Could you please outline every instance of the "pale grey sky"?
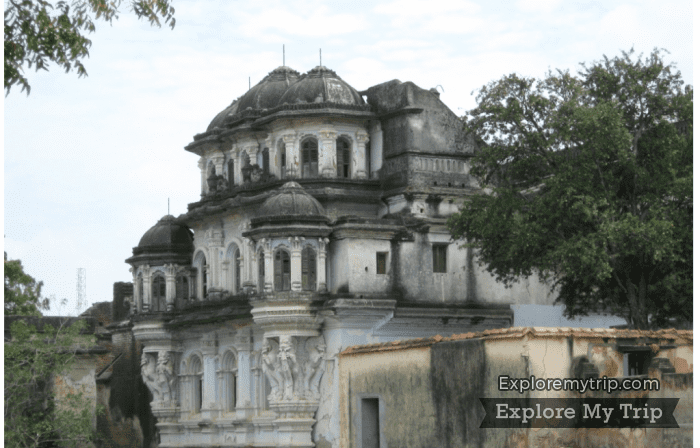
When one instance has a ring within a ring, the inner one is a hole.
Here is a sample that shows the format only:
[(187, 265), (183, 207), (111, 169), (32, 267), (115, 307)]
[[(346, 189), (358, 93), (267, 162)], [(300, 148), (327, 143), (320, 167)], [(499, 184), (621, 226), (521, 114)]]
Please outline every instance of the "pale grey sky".
[(203, 132), (215, 115), (247, 90), (249, 76), (253, 86), (282, 62), (282, 44), (286, 45), (286, 64), (302, 73), (318, 65), (318, 49), (323, 48), (323, 63), (359, 91), (392, 79), (411, 81), (424, 88), (443, 86), (442, 100), (460, 116), (475, 105), (471, 92), (510, 72), (539, 78), (550, 68), (577, 70), (579, 62), (590, 62), (632, 48), (647, 55), (656, 46), (670, 51), (665, 60), (676, 63), (686, 83), (693, 82), (692, 1), (562, 1), (558, 0), (486, 1), (423, 0), (328, 2), (318, 0), (247, 2), (237, 1), (175, 0), (177, 24), (174, 30), (151, 28), (125, 11), (112, 26), (98, 22), (89, 59), (84, 60), (89, 76), (83, 79), (52, 66), (49, 72), (27, 73), (33, 89), (29, 97), (15, 88), (4, 101), (4, 247), (10, 259), (21, 259), (28, 273), (45, 282), (44, 295), (68, 299), (69, 305), (52, 309), (52, 313), (75, 314), (76, 268), (87, 269), (87, 303), (111, 300), (113, 282), (132, 280), (125, 260), (144, 232), (166, 213), (168, 197), (175, 216), (185, 212), (187, 204), (199, 200), (198, 157), (183, 150), (195, 134)]

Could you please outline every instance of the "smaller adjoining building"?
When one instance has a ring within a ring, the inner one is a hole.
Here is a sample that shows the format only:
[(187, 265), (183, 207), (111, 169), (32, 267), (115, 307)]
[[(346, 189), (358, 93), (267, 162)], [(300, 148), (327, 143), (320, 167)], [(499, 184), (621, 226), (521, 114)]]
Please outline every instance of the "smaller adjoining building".
[[(566, 446), (581, 448), (616, 447), (692, 447), (692, 371), (693, 333), (689, 330), (638, 331), (634, 330), (525, 327), (515, 327), (443, 337), (426, 338), (350, 347), (339, 354), (340, 411), (340, 446), (344, 448), (405, 446), (418, 447), (489, 447), (550, 448)], [(485, 413), (479, 398), (680, 398), (673, 414), (680, 428), (571, 428), (479, 428)], [(639, 379), (660, 379), (660, 390), (625, 392), (589, 391), (583, 394), (571, 391), (499, 391), (499, 378), (502, 374), (513, 378), (618, 378), (632, 376)]]

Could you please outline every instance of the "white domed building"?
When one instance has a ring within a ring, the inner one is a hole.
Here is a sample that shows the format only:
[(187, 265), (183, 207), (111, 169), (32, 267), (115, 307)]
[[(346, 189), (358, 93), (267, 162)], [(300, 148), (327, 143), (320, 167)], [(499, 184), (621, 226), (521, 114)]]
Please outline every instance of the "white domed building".
[(338, 447), (341, 431), (339, 418), (343, 381), (337, 374), (338, 353), (349, 346), (512, 326), (511, 303), (553, 303), (546, 286), (531, 281), (507, 290), (478, 268), (471, 252), (452, 241), (444, 223), (467, 195), (480, 193), (469, 172), (469, 162), (478, 144), (464, 132), (460, 119), (441, 102), (437, 93), (397, 79), (360, 92), (322, 65), (302, 75), (287, 66), (277, 68), (218, 115), (185, 149), (198, 156), (201, 184), (198, 200), (177, 218), (167, 216), (146, 233), (127, 262), (133, 267), (135, 304), (130, 330), (143, 347), (142, 375), (153, 396), (151, 406), (160, 435), (160, 446)]

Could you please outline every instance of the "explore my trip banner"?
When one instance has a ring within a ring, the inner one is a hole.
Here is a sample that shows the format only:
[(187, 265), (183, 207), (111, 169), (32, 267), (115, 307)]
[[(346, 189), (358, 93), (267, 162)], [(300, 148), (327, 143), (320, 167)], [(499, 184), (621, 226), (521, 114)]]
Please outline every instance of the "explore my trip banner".
[(479, 398), (486, 413), (479, 428), (647, 428), (679, 428), (673, 414), (679, 398)]

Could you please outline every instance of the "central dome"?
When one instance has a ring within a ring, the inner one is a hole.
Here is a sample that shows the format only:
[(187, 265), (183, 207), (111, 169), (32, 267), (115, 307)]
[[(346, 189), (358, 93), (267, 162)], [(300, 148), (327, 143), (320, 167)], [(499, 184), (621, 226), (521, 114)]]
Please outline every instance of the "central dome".
[(289, 104), (312, 103), (328, 102), (338, 104), (357, 106), (365, 105), (365, 103), (360, 94), (352, 87), (340, 78), (334, 71), (322, 66), (317, 66), (301, 77), (299, 81), (289, 87), (279, 101), (279, 106), (285, 103)]
[(258, 217), (275, 216), (325, 216), (325, 210), (319, 202), (309, 194), (297, 183), (292, 181), (286, 183), (280, 188), (279, 192), (266, 200), (259, 210)]

